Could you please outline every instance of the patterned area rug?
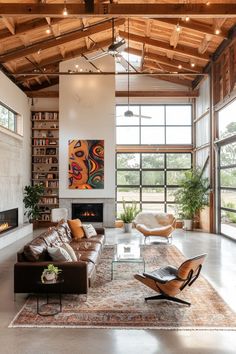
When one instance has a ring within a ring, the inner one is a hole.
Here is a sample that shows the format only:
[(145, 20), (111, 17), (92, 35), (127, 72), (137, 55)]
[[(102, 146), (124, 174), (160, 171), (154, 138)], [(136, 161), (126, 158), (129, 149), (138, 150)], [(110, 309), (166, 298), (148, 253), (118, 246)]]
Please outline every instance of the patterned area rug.
[[(191, 288), (186, 287), (179, 297), (191, 302), (191, 307), (169, 302), (152, 301), (145, 303), (144, 297), (154, 295), (155, 292), (134, 279), (133, 275), (140, 265), (134, 264), (122, 264), (115, 268), (114, 280), (111, 280), (111, 262), (114, 252), (114, 246), (107, 246), (103, 252), (101, 261), (97, 271), (96, 282), (90, 290), (86, 302), (84, 296), (70, 295), (63, 295), (62, 301), (63, 305), (62, 312), (54, 316), (44, 317), (36, 314), (36, 300), (34, 296), (30, 296), (21, 310), (8, 327), (43, 327), (106, 328), (129, 328), (142, 329), (146, 328), (167, 329), (206, 329), (210, 330), (215, 329), (236, 330), (236, 315), (202, 275)], [(174, 245), (152, 245), (142, 247), (142, 254), (146, 262), (146, 270), (150, 271), (158, 267), (169, 264), (178, 266), (185, 258), (182, 254)]]

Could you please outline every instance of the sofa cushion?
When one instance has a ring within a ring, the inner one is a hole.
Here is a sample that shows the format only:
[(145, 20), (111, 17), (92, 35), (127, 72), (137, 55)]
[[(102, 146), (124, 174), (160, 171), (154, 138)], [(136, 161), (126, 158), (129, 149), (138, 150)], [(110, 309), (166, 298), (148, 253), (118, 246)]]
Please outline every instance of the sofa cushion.
[(80, 259), (76, 256), (76, 255), (73, 249), (69, 243), (65, 243), (62, 245), (62, 249), (63, 248), (67, 251), (70, 256), (72, 260), (72, 261), (76, 261)]
[(97, 235), (97, 233), (95, 229), (92, 224), (84, 224), (82, 225), (84, 232), (86, 238), (90, 238)]
[(63, 262), (66, 261), (72, 261), (72, 259), (68, 252), (62, 247), (47, 247), (47, 250), (49, 254), (53, 261)]
[(54, 247), (60, 247), (63, 243), (59, 236), (59, 235), (56, 228), (55, 227), (51, 227), (41, 236), (45, 241), (47, 245), (47, 246)]
[(72, 239), (68, 237), (67, 231), (66, 231), (65, 227), (64, 227), (61, 225), (60, 225), (56, 227), (56, 230), (58, 234), (60, 239), (63, 243), (63, 244), (66, 243), (70, 243)]
[(39, 237), (36, 238), (29, 243), (24, 246), (23, 253), (27, 260), (35, 262), (45, 260), (47, 257), (47, 245), (43, 238), (39, 236)]
[(89, 242), (83, 241), (82, 242), (72, 241), (70, 245), (71, 245), (74, 250), (79, 251), (93, 251), (100, 252), (101, 248), (101, 244), (93, 242)]
[(80, 219), (75, 219), (71, 220), (68, 220), (68, 224), (71, 230), (72, 236), (72, 238), (76, 240), (76, 239), (80, 239), (84, 237), (84, 231)]
[(63, 227), (65, 229), (67, 236), (70, 241), (72, 240), (72, 236), (70, 228), (67, 222), (68, 221), (62, 220), (58, 223), (57, 227)]

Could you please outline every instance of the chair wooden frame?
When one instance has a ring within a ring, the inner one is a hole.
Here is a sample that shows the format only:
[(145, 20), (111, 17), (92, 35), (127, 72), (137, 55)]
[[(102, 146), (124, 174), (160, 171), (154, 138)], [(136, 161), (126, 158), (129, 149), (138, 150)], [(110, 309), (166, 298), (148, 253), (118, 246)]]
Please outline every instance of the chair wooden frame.
[[(151, 296), (145, 298), (145, 301), (152, 300), (164, 300), (171, 301), (183, 304), (190, 306), (191, 304), (190, 302), (180, 299), (174, 296), (183, 291), (187, 286), (191, 286), (198, 278), (202, 269), (202, 265), (206, 257), (206, 254), (203, 254), (187, 260), (181, 264), (179, 268), (175, 268), (170, 266), (161, 268), (153, 272), (140, 274), (135, 274), (134, 277), (139, 281), (150, 288), (159, 293), (159, 295)], [(162, 271), (165, 275), (161, 278), (158, 274), (158, 271)]]

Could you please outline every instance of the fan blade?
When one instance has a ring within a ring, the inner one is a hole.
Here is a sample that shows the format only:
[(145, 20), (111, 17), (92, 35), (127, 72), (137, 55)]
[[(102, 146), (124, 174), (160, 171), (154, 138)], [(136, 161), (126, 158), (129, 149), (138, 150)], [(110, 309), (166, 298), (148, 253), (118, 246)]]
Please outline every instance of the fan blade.
[(140, 117), (146, 119), (150, 119), (153, 117), (149, 116), (141, 115), (133, 114), (133, 117)]
[(89, 58), (90, 61), (93, 61), (104, 57), (105, 56), (109, 55), (109, 53), (107, 52), (104, 52), (100, 53), (96, 55), (93, 57)]

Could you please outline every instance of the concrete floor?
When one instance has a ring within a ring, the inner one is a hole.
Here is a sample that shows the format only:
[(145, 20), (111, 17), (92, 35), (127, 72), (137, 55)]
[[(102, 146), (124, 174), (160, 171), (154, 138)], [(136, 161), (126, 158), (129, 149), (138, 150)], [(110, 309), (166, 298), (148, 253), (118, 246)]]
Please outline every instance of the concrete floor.
[[(79, 354), (152, 354), (160, 353), (165, 354), (236, 354), (236, 331), (174, 331), (152, 330), (128, 330), (96, 329), (68, 329), (8, 328), (9, 323), (25, 301), (25, 295), (17, 295), (15, 303), (13, 296), (13, 267), (16, 251), (34, 236), (30, 235), (16, 243), (0, 251), (0, 354), (58, 354), (62, 353)], [(178, 230), (174, 233), (173, 242), (187, 257), (207, 252), (208, 256), (202, 272), (236, 313), (236, 298), (235, 294), (236, 286), (236, 243), (224, 237), (197, 232), (186, 232)], [(133, 240), (143, 241), (142, 237), (134, 231), (132, 235), (122, 233), (121, 230), (109, 229), (107, 233), (107, 243), (111, 244)]]

